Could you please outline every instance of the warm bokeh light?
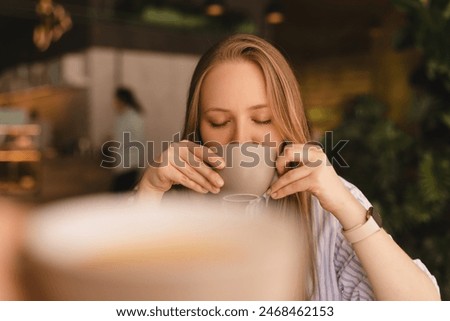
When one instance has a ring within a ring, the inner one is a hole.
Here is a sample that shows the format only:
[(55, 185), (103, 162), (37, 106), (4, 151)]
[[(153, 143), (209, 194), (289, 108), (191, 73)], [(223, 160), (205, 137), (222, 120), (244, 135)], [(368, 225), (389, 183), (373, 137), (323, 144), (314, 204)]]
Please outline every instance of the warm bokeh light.
[(207, 6), (206, 10), (206, 14), (210, 16), (219, 16), (223, 14), (224, 13), (224, 9), (223, 5), (219, 4), (211, 4)]
[(270, 24), (281, 24), (284, 20), (284, 15), (280, 12), (271, 12), (266, 15), (266, 21)]

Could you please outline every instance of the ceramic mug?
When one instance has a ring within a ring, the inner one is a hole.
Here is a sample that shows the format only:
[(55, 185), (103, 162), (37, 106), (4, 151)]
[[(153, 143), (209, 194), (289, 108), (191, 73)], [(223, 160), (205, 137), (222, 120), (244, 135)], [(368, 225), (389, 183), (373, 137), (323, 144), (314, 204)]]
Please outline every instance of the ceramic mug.
[(226, 166), (222, 169), (216, 170), (223, 179), (224, 183), (219, 194), (220, 198), (230, 194), (251, 194), (261, 196), (267, 191), (276, 175), (276, 168), (275, 164), (277, 153), (275, 148), (266, 145), (253, 143), (232, 143), (227, 145), (215, 146), (217, 153), (225, 159)]
[(230, 215), (218, 210), (216, 202), (185, 206), (178, 201), (164, 205), (132, 204), (125, 199), (121, 200), (115, 195), (81, 197), (44, 206), (34, 213), (26, 228), (24, 266), (31, 300), (192, 300), (294, 300), (299, 277), (301, 247), (295, 225), (272, 216), (265, 216), (255, 220), (245, 215)]

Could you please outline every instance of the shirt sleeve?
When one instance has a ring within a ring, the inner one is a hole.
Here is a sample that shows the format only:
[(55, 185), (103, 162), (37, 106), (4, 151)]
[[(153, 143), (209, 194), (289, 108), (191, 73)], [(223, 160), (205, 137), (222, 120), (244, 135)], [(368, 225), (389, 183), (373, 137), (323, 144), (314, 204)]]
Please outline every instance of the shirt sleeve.
[(342, 300), (355, 301), (370, 301), (375, 299), (371, 285), (361, 264), (353, 249), (342, 234), (341, 232), (338, 232), (334, 260), (338, 285), (341, 295)]
[(413, 261), (419, 268), (421, 270), (429, 277), (436, 288), (440, 296), (440, 291), (436, 278), (433, 276), (425, 265), (420, 259), (414, 259)]

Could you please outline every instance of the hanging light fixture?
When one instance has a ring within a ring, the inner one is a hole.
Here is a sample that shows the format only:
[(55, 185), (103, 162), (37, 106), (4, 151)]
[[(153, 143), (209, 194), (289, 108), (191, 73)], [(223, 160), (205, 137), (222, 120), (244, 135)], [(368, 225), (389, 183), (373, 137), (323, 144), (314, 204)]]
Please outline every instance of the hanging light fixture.
[(280, 0), (271, 0), (267, 7), (266, 12), (265, 19), (266, 17), (266, 22), (270, 24), (279, 24), (283, 22), (284, 21), (284, 17), (282, 5)]
[(52, 0), (40, 0), (36, 7), (36, 12), (40, 20), (40, 24), (35, 27), (33, 34), (33, 41), (37, 48), (41, 51), (47, 50), (51, 43), (60, 39), (64, 33), (70, 29), (72, 25), (72, 19), (65, 9), (60, 4), (54, 4)]
[(207, 0), (205, 4), (205, 11), (207, 15), (212, 16), (219, 16), (223, 15), (225, 11), (225, 7), (223, 1), (221, 0)]

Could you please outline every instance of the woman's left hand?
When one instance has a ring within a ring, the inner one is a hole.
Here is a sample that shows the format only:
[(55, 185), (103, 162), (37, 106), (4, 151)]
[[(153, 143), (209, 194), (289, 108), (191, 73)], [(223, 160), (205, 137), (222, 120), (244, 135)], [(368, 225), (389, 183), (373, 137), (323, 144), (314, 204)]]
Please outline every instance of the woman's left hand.
[(341, 213), (345, 212), (345, 207), (349, 200), (355, 201), (354, 198), (344, 185), (323, 151), (319, 146), (310, 144), (292, 144), (286, 146), (282, 154), (277, 158), (276, 165), (279, 178), (271, 187), (270, 192), (271, 197), (275, 199), (279, 199), (298, 192), (307, 191), (316, 196), (324, 209), (337, 216)]

